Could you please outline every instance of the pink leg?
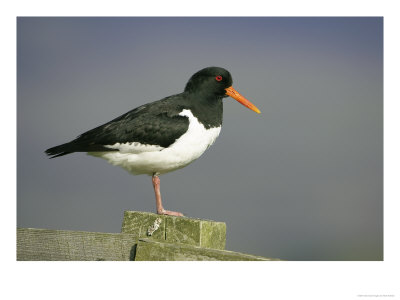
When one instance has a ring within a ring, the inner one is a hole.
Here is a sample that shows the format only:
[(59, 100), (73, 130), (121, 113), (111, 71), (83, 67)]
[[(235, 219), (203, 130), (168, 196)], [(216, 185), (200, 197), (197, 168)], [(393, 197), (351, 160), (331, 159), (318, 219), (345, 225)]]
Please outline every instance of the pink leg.
[(158, 176), (157, 175), (153, 175), (152, 177), (152, 181), (154, 189), (156, 200), (156, 202), (157, 214), (166, 215), (179, 216), (183, 216), (183, 214), (179, 212), (169, 211), (164, 209), (162, 205), (162, 202), (160, 190), (160, 180)]

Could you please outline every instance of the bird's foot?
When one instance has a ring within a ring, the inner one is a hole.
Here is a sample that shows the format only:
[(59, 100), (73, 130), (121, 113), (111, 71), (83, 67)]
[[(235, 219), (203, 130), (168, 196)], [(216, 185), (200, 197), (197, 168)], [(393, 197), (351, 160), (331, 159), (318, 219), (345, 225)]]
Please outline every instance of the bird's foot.
[(158, 214), (163, 215), (178, 216), (184, 216), (183, 214), (179, 212), (171, 211), (163, 209), (162, 210), (158, 210), (157, 213)]

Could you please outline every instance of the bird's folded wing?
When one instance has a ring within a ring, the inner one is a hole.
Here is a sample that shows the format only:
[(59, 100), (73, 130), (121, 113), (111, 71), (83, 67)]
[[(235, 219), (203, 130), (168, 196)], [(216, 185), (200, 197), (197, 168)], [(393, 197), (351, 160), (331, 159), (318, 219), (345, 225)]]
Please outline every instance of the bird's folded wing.
[(127, 113), (107, 123), (79, 135), (74, 141), (48, 149), (46, 153), (55, 157), (74, 152), (89, 152), (112, 151), (131, 152), (135, 153), (145, 151), (155, 151), (160, 150), (172, 144), (182, 135), (187, 131), (189, 124), (188, 117), (180, 116), (177, 111), (173, 113), (161, 110), (155, 111), (148, 110), (143, 106)]
[[(188, 118), (177, 115), (171, 116), (164, 112), (157, 114), (148, 114), (144, 113), (134, 118), (126, 117), (121, 117), (87, 132), (81, 135), (74, 141), (76, 145), (80, 147), (79, 151), (90, 151), (90, 148), (95, 145), (101, 146), (105, 146), (110, 149), (116, 144), (129, 144), (138, 143), (144, 145), (158, 146), (164, 148), (170, 145), (183, 134), (187, 131), (189, 124)], [(116, 150), (118, 147), (114, 147)]]

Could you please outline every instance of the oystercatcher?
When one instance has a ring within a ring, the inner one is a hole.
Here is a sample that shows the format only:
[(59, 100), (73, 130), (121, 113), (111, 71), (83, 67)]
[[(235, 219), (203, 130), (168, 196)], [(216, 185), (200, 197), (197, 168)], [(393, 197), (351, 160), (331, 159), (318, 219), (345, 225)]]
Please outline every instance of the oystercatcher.
[(189, 79), (183, 92), (136, 108), (105, 124), (88, 131), (80, 135), (72, 141), (46, 150), (46, 154), (53, 158), (76, 152), (86, 152), (91, 155), (102, 158), (114, 165), (122, 167), (132, 174), (147, 174), (151, 176), (156, 199), (157, 214), (183, 216), (181, 213), (163, 209), (160, 191), (160, 182), (159, 175), (183, 168), (201, 156), (214, 142), (220, 132), (222, 123), (223, 107), (222, 98), (230, 96), (253, 111), (260, 113), (257, 107), (247, 100), (232, 87), (232, 78), (229, 72), (223, 68), (217, 67), (208, 67), (197, 72)]

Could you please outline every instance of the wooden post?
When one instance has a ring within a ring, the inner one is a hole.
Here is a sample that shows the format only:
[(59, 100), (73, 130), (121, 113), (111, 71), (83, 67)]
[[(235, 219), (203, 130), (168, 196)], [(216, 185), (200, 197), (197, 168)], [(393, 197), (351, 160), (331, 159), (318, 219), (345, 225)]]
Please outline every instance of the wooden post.
[(196, 219), (184, 217), (164, 216), (145, 212), (125, 211), (122, 227), (122, 233), (129, 233), (137, 235), (140, 238), (150, 238), (148, 232), (155, 223), (158, 218), (159, 220), (159, 227), (151, 234), (151, 239), (168, 242), (169, 243), (179, 243), (202, 247), (204, 248), (225, 249), (226, 239), (226, 223), (200, 219)]
[(112, 261), (123, 260), (249, 260), (277, 260), (263, 257), (224, 250), (226, 239), (226, 223), (206, 220), (181, 217), (163, 216), (145, 212), (125, 211), (122, 227), (122, 233), (105, 233), (25, 228), (17, 228), (17, 260), (38, 260), (42, 261), (57, 260), (66, 260), (70, 261), (83, 260), (108, 260)]

